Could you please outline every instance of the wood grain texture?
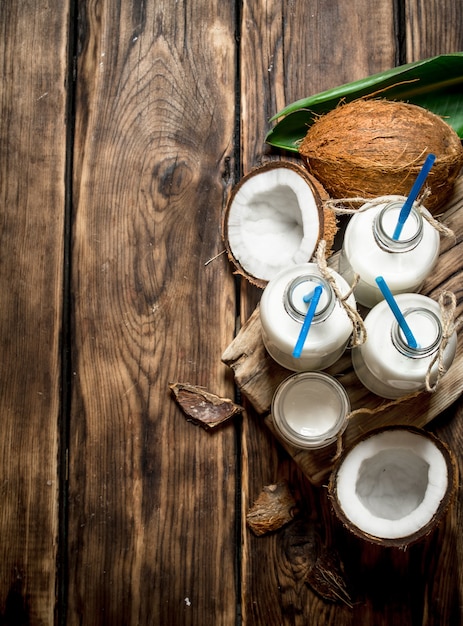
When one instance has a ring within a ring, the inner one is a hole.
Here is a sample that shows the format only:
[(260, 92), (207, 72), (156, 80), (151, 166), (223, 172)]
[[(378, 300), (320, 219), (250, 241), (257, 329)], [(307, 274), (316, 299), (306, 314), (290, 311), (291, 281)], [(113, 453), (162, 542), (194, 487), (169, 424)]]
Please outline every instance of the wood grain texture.
[[(461, 3), (450, 0), (356, 1), (250, 0), (227, 2), (199, 0), (79, 0), (72, 2), (0, 2), (0, 239), (1, 451), (0, 470), (1, 500), (0, 625), (97, 625), (352, 626), (438, 626), (463, 624), (461, 607), (463, 542), (461, 535), (463, 494), (461, 489), (444, 522), (428, 540), (404, 552), (386, 551), (357, 542), (334, 520), (326, 490), (311, 483), (244, 396), (247, 412), (209, 433), (187, 421), (170, 394), (169, 382), (199, 384), (218, 396), (236, 399), (232, 372), (220, 361), (239, 323), (247, 322), (262, 294), (242, 281), (236, 286), (220, 240), (221, 213), (233, 183), (253, 166), (270, 159), (295, 158), (270, 149), (264, 142), (271, 115), (297, 99), (389, 67), (397, 63), (462, 49)], [(300, 510), (293, 521), (277, 532), (257, 538), (246, 526), (246, 513), (264, 486), (286, 478)], [(308, 583), (314, 527), (326, 548), (336, 549), (351, 591), (353, 608), (324, 600)], [(456, 450), (462, 447), (462, 397), (427, 426)], [(439, 270), (426, 283), (431, 292), (443, 281)], [(459, 223), (457, 203), (447, 215), (450, 225)], [(462, 296), (458, 270), (448, 284)], [(71, 80), (70, 53), (75, 53), (75, 85)], [(71, 286), (67, 285), (69, 225)], [(67, 333), (69, 295), (72, 333)], [(449, 244), (442, 254), (456, 255)], [(70, 408), (66, 390), (72, 388)]]
[(463, 469), (462, 455), (458, 453), (463, 443), (463, 437), (461, 425), (463, 413), (463, 395), (457, 402), (432, 423), (432, 431), (453, 450), (457, 451), (456, 457), (460, 479), (455, 500), (436, 535), (426, 548), (424, 569), (436, 573), (432, 576), (424, 577), (423, 610), (423, 624), (434, 626), (445, 623), (457, 625), (463, 623), (463, 613), (461, 603), (461, 591), (463, 587), (463, 577), (461, 567), (463, 556), (463, 543), (461, 534), (463, 491), (462, 483)]
[(1, 356), (0, 401), (1, 431), (0, 475), (1, 495), (0, 524), (1, 546), (0, 573), (0, 623), (50, 625), (54, 621), (58, 527), (58, 451), (60, 384), (60, 338), (62, 295), (65, 193), (64, 189), (66, 136), (65, 124), (66, 106), (65, 84), (67, 67), (66, 55), (68, 3), (60, 3), (50, 16), (47, 2), (32, 3), (2, 3), (0, 10), (0, 213), (0, 336)]
[(207, 1), (195, 2), (80, 2), (80, 53), (77, 70), (77, 117), (75, 146), (73, 284), (75, 298), (74, 385), (70, 443), (69, 603), (68, 624), (135, 624), (234, 624), (236, 611), (235, 534), (236, 445), (233, 422), (211, 434), (187, 422), (170, 394), (170, 381), (201, 385), (221, 397), (234, 397), (231, 378), (219, 358), (224, 345), (233, 336), (235, 321), (234, 283), (224, 256), (204, 265), (220, 251), (220, 215), (233, 164), (235, 62), (233, 4)]
[(406, 62), (412, 62), (440, 54), (456, 52), (463, 50), (463, 32), (459, 26), (463, 20), (463, 5), (459, 2), (441, 4), (435, 1), (426, 3), (421, 0), (408, 0), (405, 4), (405, 24)]

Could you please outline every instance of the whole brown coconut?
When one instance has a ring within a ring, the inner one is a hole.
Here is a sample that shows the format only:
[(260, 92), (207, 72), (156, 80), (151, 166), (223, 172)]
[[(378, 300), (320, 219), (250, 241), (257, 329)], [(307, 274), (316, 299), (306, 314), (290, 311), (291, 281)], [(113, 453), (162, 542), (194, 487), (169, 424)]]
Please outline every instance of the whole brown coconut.
[(434, 215), (445, 203), (452, 191), (454, 181), (463, 165), (463, 147), (457, 134), (442, 118), (419, 106), (400, 102), (377, 99), (361, 99), (340, 106), (316, 120), (307, 133), (299, 148), (300, 154), (310, 173), (316, 177), (333, 198), (368, 198), (397, 194), (407, 196), (428, 154), (433, 153), (437, 158), (425, 182), (431, 193), (424, 204)]

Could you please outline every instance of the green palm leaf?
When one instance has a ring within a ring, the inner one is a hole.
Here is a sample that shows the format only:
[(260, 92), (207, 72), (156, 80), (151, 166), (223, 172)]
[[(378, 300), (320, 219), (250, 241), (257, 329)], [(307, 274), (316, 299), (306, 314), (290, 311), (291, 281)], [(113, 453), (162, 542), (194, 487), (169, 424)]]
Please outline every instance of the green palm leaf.
[(461, 139), (463, 135), (463, 51), (451, 54), (441, 55), (413, 63), (404, 65), (328, 90), (307, 98), (299, 100), (291, 104), (272, 117), (270, 121), (281, 120), (267, 133), (266, 142), (276, 147), (296, 152), (298, 143), (305, 135), (309, 127), (317, 117), (335, 108), (341, 101), (348, 102), (358, 98), (374, 94), (392, 100), (400, 100), (421, 106), (440, 116), (456, 131)]

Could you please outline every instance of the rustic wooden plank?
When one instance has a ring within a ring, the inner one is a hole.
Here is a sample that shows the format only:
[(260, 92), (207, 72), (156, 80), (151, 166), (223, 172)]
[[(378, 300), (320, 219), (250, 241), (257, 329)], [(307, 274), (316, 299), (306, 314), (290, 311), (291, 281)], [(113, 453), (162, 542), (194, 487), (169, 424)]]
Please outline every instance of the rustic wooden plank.
[[(462, 548), (454, 538), (458, 513), (452, 514), (440, 529), (435, 542), (397, 554), (376, 550), (349, 540), (333, 519), (324, 489), (310, 487), (276, 442), (272, 442), (264, 435), (262, 420), (251, 408), (243, 432), (244, 464), (244, 510), (250, 505), (264, 483), (286, 476), (304, 507), (305, 516), (320, 521), (326, 533), (326, 541), (345, 548), (342, 553), (351, 581), (358, 581), (354, 610), (324, 602), (302, 584), (300, 577), (304, 540), (290, 525), (286, 532), (263, 538), (254, 538), (249, 532), (244, 535), (243, 579), (247, 590), (243, 599), (245, 623), (304, 624), (308, 623), (345, 625), (360, 624), (451, 623), (447, 616), (461, 621), (458, 605), (458, 570), (455, 557), (449, 559), (447, 579), (445, 556), (452, 554), (452, 547)], [(243, 7), (242, 69), (242, 155), (243, 173), (266, 158), (292, 158), (269, 151), (261, 142), (267, 128), (267, 118), (290, 102), (324, 89), (391, 67), (396, 63), (414, 60), (400, 44), (405, 36), (408, 48), (420, 40), (419, 58), (461, 49), (460, 19), (446, 20), (448, 12), (457, 17), (461, 7), (442, 7), (437, 3), (414, 3), (414, 16), (410, 13), (411, 2), (406, 8), (386, 2), (376, 3), (374, 12), (361, 2), (342, 6), (295, 3), (266, 3), (264, 7), (257, 1)], [(260, 299), (260, 292), (243, 283), (241, 321), (246, 322)], [(296, 557), (282, 548), (292, 541), (300, 547)], [(446, 540), (444, 556), (432, 558), (438, 552), (443, 536)], [(428, 574), (434, 565), (439, 567), (439, 582)], [(389, 573), (392, 581), (385, 587), (384, 571)], [(260, 565), (265, 558), (266, 567), (263, 572)], [(423, 18), (429, 26), (423, 29)], [(437, 598), (432, 593), (443, 593)]]
[[(268, 159), (293, 158), (271, 150), (263, 141), (270, 126), (268, 119), (286, 105), (298, 99), (393, 66), (396, 58), (394, 35), (394, 3), (387, 1), (377, 4), (372, 12), (370, 4), (364, 0), (355, 3), (297, 2), (246, 0), (242, 10), (241, 58), (241, 154), (242, 174)], [(243, 542), (243, 620), (246, 625), (277, 624), (304, 625), (308, 623), (342, 626), (350, 623), (350, 610), (325, 603), (297, 578), (298, 565), (297, 554), (283, 551), (280, 532), (268, 537), (256, 538), (244, 527)], [(242, 443), (243, 453), (243, 511), (247, 511), (264, 485), (286, 477), (297, 494), (300, 503), (310, 503), (306, 511), (326, 526), (327, 506), (322, 496), (303, 476), (250, 406), (249, 417), (244, 422)], [(241, 322), (246, 323), (262, 293), (243, 282), (241, 294)], [(288, 543), (299, 537), (289, 529)]]
[[(428, 626), (438, 626), (445, 623), (461, 624), (463, 620), (461, 605), (461, 598), (463, 587), (460, 564), (463, 558), (463, 544), (460, 530), (463, 521), (461, 504), (463, 500), (462, 482), (460, 478), (458, 490), (455, 501), (434, 540), (424, 547), (422, 569), (433, 574), (424, 576), (425, 583), (422, 595), (417, 599), (422, 607), (422, 623)], [(461, 25), (463, 18), (463, 7), (461, 3), (431, 1), (423, 3), (418, 0), (407, 0), (405, 12), (406, 24), (406, 61), (413, 61), (439, 54), (463, 50), (463, 36)], [(462, 458), (460, 453), (463, 437), (462, 411), (463, 407), (463, 395), (457, 402), (430, 424), (431, 430), (455, 451), (460, 475), (463, 476), (463, 467)], [(463, 184), (461, 179), (451, 204), (446, 210), (447, 222), (450, 227), (458, 231), (457, 240), (461, 241), (462, 232), (455, 226), (462, 221), (458, 214), (463, 200)], [(461, 265), (462, 254), (461, 245), (459, 259), (452, 258), (451, 242), (449, 240), (448, 263), (454, 263), (456, 276)], [(441, 280), (440, 274), (434, 274), (427, 282), (430, 289)], [(453, 288), (461, 296), (461, 281), (453, 280)]]
[(411, 62), (437, 55), (456, 52), (463, 50), (463, 36), (460, 25), (463, 19), (463, 5), (459, 2), (448, 2), (440, 3), (436, 0), (424, 3), (420, 0), (407, 0), (404, 6), (405, 30), (405, 62)]
[(463, 443), (463, 431), (461, 424), (463, 413), (463, 395), (459, 400), (436, 420), (432, 424), (432, 430), (441, 439), (446, 442), (455, 453), (460, 479), (454, 503), (451, 507), (432, 541), (425, 545), (422, 572), (434, 572), (433, 576), (424, 574), (425, 586), (422, 603), (423, 609), (423, 619), (422, 623), (431, 626), (438, 626), (443, 623), (454, 624), (462, 623), (461, 593), (463, 586), (461, 571), (461, 563), (463, 556), (463, 541), (461, 532), (463, 491), (461, 476), (463, 476), (463, 461), (462, 456), (459, 452)]
[(0, 66), (2, 70), (0, 85), (0, 200), (1, 207), (0, 290), (1, 391), (0, 396), (1, 434), (0, 477), (1, 491), (0, 529), (1, 539), (0, 580), (0, 622), (7, 624), (53, 624), (56, 605), (59, 477), (57, 463), (58, 459), (60, 394), (60, 336), (62, 305), (66, 143), (65, 117), (66, 113), (67, 34), (68, 2), (58, 3), (50, 13), (47, 2), (39, 1), (32, 3), (2, 3), (0, 9)]
[(234, 397), (232, 379), (220, 360), (220, 353), (233, 335), (235, 322), (234, 282), (224, 255), (206, 263), (221, 251), (220, 216), (233, 165), (235, 50), (233, 4), (209, 0), (155, 3), (110, 1), (80, 3), (81, 49), (77, 70), (77, 110), (74, 194), (75, 212), (73, 286), (75, 295), (74, 386), (70, 440), (69, 601), (68, 624), (130, 624), (236, 624), (235, 535), (236, 443), (233, 421), (210, 433), (188, 422), (171, 395), (168, 383), (181, 382), (202, 386), (222, 397)]

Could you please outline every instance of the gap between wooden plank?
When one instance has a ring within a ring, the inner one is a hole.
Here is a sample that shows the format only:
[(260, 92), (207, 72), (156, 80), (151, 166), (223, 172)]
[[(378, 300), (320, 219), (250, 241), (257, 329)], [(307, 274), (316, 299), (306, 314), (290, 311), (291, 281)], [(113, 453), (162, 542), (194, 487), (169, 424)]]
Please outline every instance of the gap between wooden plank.
[(59, 425), (59, 466), (58, 470), (59, 484), (57, 579), (57, 626), (65, 626), (67, 619), (68, 570), (68, 464), (69, 434), (71, 406), (72, 366), (71, 270), (72, 256), (72, 206), (73, 156), (75, 125), (75, 109), (76, 105), (75, 78), (77, 51), (77, 12), (75, 3), (70, 1), (69, 10), (66, 91), (66, 142), (64, 228), (63, 235), (64, 239), (63, 256), (64, 261), (62, 294), (63, 298), (62, 318), (61, 357), (61, 389)]

